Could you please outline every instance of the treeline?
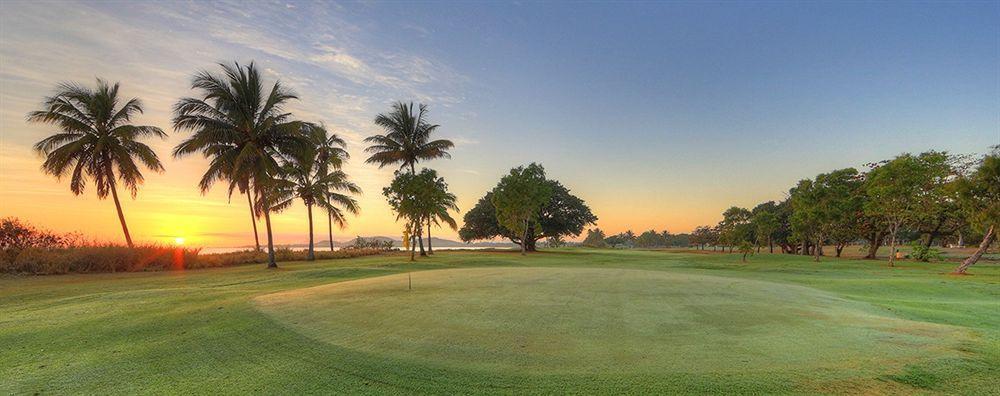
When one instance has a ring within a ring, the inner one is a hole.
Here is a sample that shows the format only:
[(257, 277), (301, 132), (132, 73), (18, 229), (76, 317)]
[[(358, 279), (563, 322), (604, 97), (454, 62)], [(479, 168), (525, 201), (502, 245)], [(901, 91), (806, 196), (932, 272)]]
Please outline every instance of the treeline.
[(599, 228), (587, 229), (587, 235), (580, 245), (588, 247), (601, 248), (609, 247), (614, 248), (632, 248), (685, 247), (692, 246), (692, 235), (684, 233), (678, 234), (672, 234), (665, 230), (661, 232), (653, 230), (649, 230), (637, 235), (633, 231), (629, 230), (615, 235), (608, 236)]
[[(751, 208), (732, 207), (723, 212), (723, 218), (717, 225), (697, 227), (691, 235), (690, 243), (701, 248), (720, 246), (731, 251), (735, 247), (775, 250), (788, 254), (812, 255), (817, 262), (821, 256), (829, 254), (839, 257), (847, 246), (857, 244), (864, 246), (866, 258), (875, 260), (879, 247), (889, 246), (889, 266), (895, 262), (897, 249), (901, 243), (911, 241), (914, 259), (926, 261), (935, 255), (934, 245), (944, 246), (951, 244), (959, 246), (979, 240), (979, 249), (956, 269), (956, 273), (963, 273), (983, 255), (996, 238), (996, 230), (1000, 217), (1000, 146), (994, 146), (989, 154), (977, 157), (954, 155), (937, 151), (900, 155), (892, 159), (868, 164), (865, 171), (849, 168), (835, 170), (802, 180), (788, 191), (787, 198), (779, 202), (768, 201)], [(833, 252), (824, 252), (824, 246), (833, 246)]]

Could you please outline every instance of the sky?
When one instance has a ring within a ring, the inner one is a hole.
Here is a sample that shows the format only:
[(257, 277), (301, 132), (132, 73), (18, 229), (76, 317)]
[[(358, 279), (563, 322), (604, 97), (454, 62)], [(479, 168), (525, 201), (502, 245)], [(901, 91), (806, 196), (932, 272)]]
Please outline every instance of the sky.
[[(92, 188), (75, 197), (66, 183), (38, 171), (42, 160), (30, 146), (56, 130), (24, 121), (63, 80), (94, 85), (95, 77), (121, 82), (124, 94), (141, 98), (146, 110), (136, 123), (162, 127), (171, 137), (150, 143), (165, 163), (165, 173), (148, 172), (137, 196), (122, 203), (135, 240), (168, 243), (179, 237), (200, 246), (243, 246), (252, 243), (249, 214), (242, 196), (228, 201), (224, 187), (202, 195), (196, 185), (207, 164), (200, 156), (172, 159), (170, 149), (189, 134), (170, 129), (171, 105), (181, 97), (195, 96), (189, 80), (199, 70), (219, 71), (218, 62), (256, 62), (269, 81), (279, 80), (302, 98), (288, 108), (298, 119), (321, 122), (346, 139), (352, 157), (344, 169), (362, 188), (361, 211), (334, 239), (376, 235), (399, 236), (402, 230), (381, 194), (394, 169), (365, 164), (363, 138), (380, 132), (371, 120), (396, 100), (427, 103), (440, 137), (454, 140), (453, 159), (424, 162), (446, 178), (464, 214), (512, 167), (536, 161), (590, 206), (607, 234), (651, 229), (681, 232), (718, 221), (724, 208), (782, 199), (794, 182), (823, 172), (932, 149), (979, 154), (1000, 143), (1000, 2), (614, 2), (222, 2), (60, 2), (7, 0), (0, 3), (0, 216), (15, 216), (51, 230), (80, 232), (98, 241), (122, 240), (113, 202), (98, 200)], [(274, 217), (276, 243), (300, 243), (307, 239), (306, 210), (298, 205)], [(454, 230), (438, 230), (435, 236), (458, 238)]]

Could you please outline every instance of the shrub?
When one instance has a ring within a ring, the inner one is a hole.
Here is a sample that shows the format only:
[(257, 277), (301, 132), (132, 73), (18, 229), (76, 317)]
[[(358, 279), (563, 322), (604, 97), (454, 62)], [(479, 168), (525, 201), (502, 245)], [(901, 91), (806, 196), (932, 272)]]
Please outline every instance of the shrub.
[[(109, 244), (96, 244), (84, 242), (77, 233), (61, 235), (35, 228), (14, 218), (7, 218), (0, 220), (0, 273), (29, 274), (51, 274), (109, 272), (127, 272), (177, 270), (230, 266), (267, 262), (267, 253), (251, 251), (201, 255), (199, 249), (149, 244), (131, 247)], [(331, 252), (327, 251), (316, 252), (316, 259), (347, 258), (378, 254), (385, 249), (358, 248)], [(276, 250), (276, 258), (280, 261), (301, 261), (306, 259), (306, 252), (285, 248)]]
[(915, 260), (926, 262), (933, 260), (940, 260), (942, 256), (941, 252), (937, 249), (932, 247), (927, 247), (918, 241), (915, 241), (910, 244), (911, 250), (910, 256)]

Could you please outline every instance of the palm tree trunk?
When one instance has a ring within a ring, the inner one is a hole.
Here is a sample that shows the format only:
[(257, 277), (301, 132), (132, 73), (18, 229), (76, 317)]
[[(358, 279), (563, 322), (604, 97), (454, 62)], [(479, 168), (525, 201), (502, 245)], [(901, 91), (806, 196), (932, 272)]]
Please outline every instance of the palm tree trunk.
[(255, 241), (255, 251), (259, 252), (261, 250), (258, 232), (256, 224), (256, 218), (250, 191), (248, 188), (247, 193), (248, 203), (250, 210), (251, 218), (253, 229)]
[(308, 223), (309, 227), (309, 241), (307, 257), (307, 261), (315, 261), (314, 242), (314, 230), (313, 223), (312, 206), (311, 204), (307, 204)]
[(108, 176), (109, 184), (114, 202), (116, 206), (118, 217), (120, 221), (128, 247), (130, 248), (134, 247), (126, 222), (116, 189), (116, 184), (113, 171), (109, 165), (108, 170)]
[(991, 226), (988, 230), (976, 252), (971, 256), (965, 260), (963, 262), (954, 272), (956, 274), (965, 274), (967, 269), (976, 263), (987, 250), (995, 236), (995, 226)]
[(334, 247), (332, 227), (332, 211), (328, 211), (328, 222), (329, 240), (330, 252), (334, 251)]
[(431, 222), (429, 218), (427, 223), (428, 237), (427, 241), (428, 245), (428, 253), (429, 255), (433, 254), (431, 238)]
[[(414, 261), (415, 259), (416, 243), (416, 236), (414, 231), (410, 236), (410, 261)], [(411, 230), (411, 232), (413, 228), (412, 225), (408, 225), (408, 226)]]
[(261, 202), (265, 203), (263, 210), (265, 221), (267, 237), (268, 251), (268, 263), (267, 268), (277, 268), (274, 248), (272, 227), (271, 225), (269, 205), (267, 198), (265, 194), (261, 194)]

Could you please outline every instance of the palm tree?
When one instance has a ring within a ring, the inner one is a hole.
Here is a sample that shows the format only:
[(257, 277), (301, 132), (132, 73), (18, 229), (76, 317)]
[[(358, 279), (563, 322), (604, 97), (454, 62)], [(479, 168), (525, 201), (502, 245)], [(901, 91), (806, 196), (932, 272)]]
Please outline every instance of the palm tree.
[[(378, 164), (380, 168), (391, 165), (399, 164), (402, 168), (409, 168), (411, 174), (416, 174), (415, 165), (418, 161), (440, 158), (451, 158), (447, 150), (454, 147), (454, 143), (447, 139), (430, 140), (430, 136), (440, 125), (431, 124), (425, 119), (428, 111), (426, 105), (420, 104), (415, 114), (413, 103), (398, 102), (393, 104), (389, 113), (377, 115), (374, 121), (376, 125), (381, 127), (386, 133), (382, 135), (373, 135), (364, 140), (371, 145), (364, 150), (371, 154), (366, 163)], [(417, 232), (422, 257), (425, 255), (421, 233)]]
[(264, 217), (268, 244), (268, 268), (276, 268), (273, 235), (270, 218), (270, 203), (275, 201), (269, 195), (273, 177), (279, 173), (281, 166), (279, 160), (284, 154), (295, 150), (307, 142), (301, 132), (303, 122), (291, 120), (291, 114), (284, 111), (283, 106), (298, 97), (276, 81), (268, 93), (253, 62), (244, 68), (236, 62), (232, 65), (220, 64), (224, 74), (219, 76), (206, 71), (199, 72), (193, 77), (192, 88), (200, 91), (202, 98), (182, 98), (174, 105), (174, 129), (193, 131), (192, 135), (174, 148), (174, 157), (180, 157), (198, 152), (210, 159), (209, 167), (198, 184), (204, 194), (218, 180), (247, 181), (247, 187), (254, 199), (255, 212)]
[[(329, 164), (320, 164), (318, 145), (309, 145), (286, 155), (274, 194), (274, 201), (270, 209), (277, 212), (289, 207), (296, 198), (301, 199), (307, 208), (309, 231), (309, 242), (307, 260), (315, 260), (314, 245), (314, 233), (312, 208), (317, 205), (327, 209), (328, 213), (337, 212), (340, 224), (343, 224), (343, 214), (335, 204), (342, 204), (347, 211), (356, 214), (358, 210), (357, 202), (350, 196), (340, 193), (342, 191), (355, 194), (360, 193), (360, 187), (349, 181), (345, 172), (338, 170), (329, 173)], [(317, 137), (318, 132), (310, 132), (310, 136)]]
[(428, 254), (433, 254), (431, 238), (431, 233), (432, 223), (439, 226), (443, 223), (448, 225), (451, 229), (457, 229), (457, 224), (453, 217), (450, 215), (449, 211), (460, 211), (456, 203), (458, 197), (447, 191), (447, 185), (442, 177), (436, 177), (434, 181), (434, 188), (429, 197), (427, 218), (428, 246)]
[(134, 97), (120, 104), (118, 83), (111, 85), (97, 78), (97, 86), (95, 90), (73, 83), (60, 84), (55, 95), (44, 99), (44, 110), (30, 112), (27, 116), (27, 121), (57, 125), (62, 131), (35, 143), (34, 150), (46, 157), (41, 167), (44, 172), (60, 178), (69, 172), (71, 190), (76, 196), (83, 193), (88, 175), (95, 181), (98, 198), (105, 199), (110, 191), (114, 201), (125, 238), (129, 248), (134, 246), (122, 209), (117, 190), (119, 180), (134, 198), (137, 193), (138, 185), (145, 181), (136, 161), (152, 171), (162, 172), (164, 168), (154, 151), (139, 140), (149, 136), (166, 138), (166, 134), (158, 127), (131, 125), (132, 117), (143, 112), (141, 101)]
[[(349, 157), (346, 147), (346, 142), (338, 135), (328, 133), (324, 125), (321, 124), (312, 128), (312, 140), (316, 144), (318, 169), (319, 175), (327, 175), (331, 169), (338, 170)], [(328, 225), (328, 238), (330, 250), (334, 251), (333, 227), (335, 221), (342, 230), (345, 225), (346, 219), (343, 212), (334, 205), (327, 205)], [(331, 191), (330, 194), (337, 194), (327, 198), (329, 202), (345, 202), (346, 196)], [(356, 214), (358, 210), (356, 203), (345, 205), (349, 212)], [(331, 186), (331, 189), (345, 189), (347, 186)]]

